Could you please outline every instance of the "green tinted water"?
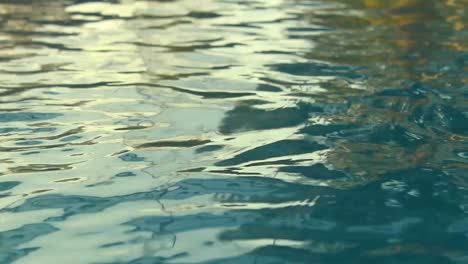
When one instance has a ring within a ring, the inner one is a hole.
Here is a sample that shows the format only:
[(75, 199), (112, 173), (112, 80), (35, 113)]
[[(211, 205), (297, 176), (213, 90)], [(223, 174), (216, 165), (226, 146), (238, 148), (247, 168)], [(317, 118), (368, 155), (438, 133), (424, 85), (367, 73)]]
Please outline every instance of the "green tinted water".
[(437, 263), (468, 263), (468, 138), (468, 40), (466, 0), (418, 0), (252, 1), (190, 0), (162, 1), (0, 0), (0, 263), (208, 263)]

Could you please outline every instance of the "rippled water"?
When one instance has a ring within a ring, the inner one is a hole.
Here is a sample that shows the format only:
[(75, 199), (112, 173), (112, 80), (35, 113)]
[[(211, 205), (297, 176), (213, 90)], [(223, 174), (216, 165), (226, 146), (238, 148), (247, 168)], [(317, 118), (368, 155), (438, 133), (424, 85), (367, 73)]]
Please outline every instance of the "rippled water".
[(336, 0), (332, 1), (284, 0), (245, 1), (237, 0), (115, 0), (103, 1), (69, 0), (1, 0), (0, 5), (0, 263), (258, 263), (468, 263), (468, 40), (466, 0)]

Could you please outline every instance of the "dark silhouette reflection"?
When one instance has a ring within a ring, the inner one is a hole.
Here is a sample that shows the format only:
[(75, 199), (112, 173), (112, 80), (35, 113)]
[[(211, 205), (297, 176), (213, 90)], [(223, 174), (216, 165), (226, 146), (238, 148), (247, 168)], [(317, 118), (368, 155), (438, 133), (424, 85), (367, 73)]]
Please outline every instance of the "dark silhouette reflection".
[(320, 106), (316, 106), (308, 104), (298, 104), (297, 107), (291, 107), (271, 110), (269, 111), (255, 108), (255, 105), (260, 105), (264, 102), (252, 101), (245, 101), (234, 109), (228, 112), (221, 125), (220, 132), (227, 134), (238, 132), (255, 130), (272, 129), (300, 125), (306, 121), (311, 113), (319, 112), (323, 112), (323, 110)]
[(274, 157), (283, 156), (288, 156), (290, 155), (307, 153), (316, 151), (326, 149), (326, 146), (313, 142), (309, 142), (301, 140), (285, 140), (283, 141), (278, 141), (274, 143), (261, 146), (261, 147), (247, 151), (235, 156), (231, 159), (222, 161), (217, 163), (217, 165), (224, 166), (230, 166), (243, 163), (249, 161), (262, 160)]
[[(297, 164), (262, 163), (258, 166), (280, 164), (278, 173), (291, 173), (315, 180), (347, 179), (352, 185), (307, 188), (310, 195), (320, 195), (317, 205), (310, 208), (297, 207), (256, 210), (254, 214), (259, 217), (237, 229), (224, 232), (219, 239), (227, 241), (262, 239), (280, 239), (307, 242), (298, 247), (278, 245), (260, 247), (248, 254), (254, 260), (261, 255), (273, 263), (303, 263), (307, 262), (340, 263), (348, 259), (353, 263), (449, 263), (465, 261), (468, 253), (462, 246), (466, 241), (464, 234), (465, 227), (457, 229), (457, 223), (464, 218), (467, 193), (462, 186), (466, 186), (466, 158), (460, 155), (467, 146), (468, 124), (466, 97), (466, 49), (459, 48), (468, 44), (462, 36), (466, 31), (460, 24), (463, 19), (457, 9), (462, 7), (461, 1), (368, 1), (340, 1), (349, 8), (364, 12), (365, 16), (353, 16), (345, 10), (330, 15), (321, 10), (315, 14), (313, 10), (305, 15), (312, 23), (335, 30), (320, 35), (292, 34), (294, 38), (310, 39), (317, 45), (306, 57), (312, 60), (331, 62), (333, 66), (314, 63), (272, 65), (272, 69), (280, 73), (312, 77), (337, 77), (317, 83), (327, 92), (311, 95), (319, 105), (333, 105), (340, 101), (340, 107), (312, 111), (303, 107), (302, 98), (297, 98), (298, 107), (269, 109), (261, 106), (268, 103), (240, 104), (228, 113), (219, 131), (228, 134), (298, 126), (297, 135), (328, 144), (326, 167), (320, 163), (306, 166)], [(267, 147), (284, 142), (278, 135), (278, 141), (254, 149), (242, 150), (230, 158), (217, 162), (219, 166), (255, 167), (251, 162), (275, 156), (285, 158), (293, 153), (287, 152), (288, 144), (273, 152)], [(326, 223), (333, 223), (333, 228), (318, 231), (308, 227), (316, 216)], [(285, 85), (285, 90), (293, 92), (297, 84), (282, 82), (279, 78), (271, 83)], [(311, 117), (322, 117), (328, 124), (308, 122)], [(245, 256), (221, 261), (227, 263), (241, 263)], [(232, 201), (242, 201), (242, 197), (231, 195)], [(299, 210), (299, 220), (292, 220)], [(299, 193), (299, 186), (290, 186)], [(296, 108), (301, 116), (296, 119)], [(281, 118), (283, 113), (291, 118)], [(357, 93), (353, 86), (362, 90)]]
[[(303, 75), (311, 77), (335, 76), (334, 80), (323, 81), (318, 84), (328, 91), (313, 97), (321, 104), (331, 106), (337, 101), (345, 102), (338, 108), (325, 108), (318, 111), (303, 107), (304, 103), (299, 103), (297, 108), (264, 109), (260, 104), (249, 106), (241, 104), (229, 112), (220, 128), (222, 133), (278, 128), (307, 124), (307, 119), (319, 116), (327, 120), (329, 124), (312, 124), (300, 129), (300, 133), (313, 136), (326, 136), (332, 150), (327, 161), (336, 168), (369, 179), (381, 176), (388, 171), (409, 168), (416, 166), (426, 166), (439, 169), (446, 167), (444, 159), (451, 160), (455, 163), (465, 162), (457, 154), (466, 144), (464, 139), (468, 132), (468, 118), (466, 114), (466, 88), (466, 54), (452, 47), (462, 47), (464, 40), (458, 32), (463, 29), (459, 24), (455, 25), (458, 2), (441, 4), (436, 1), (370, 1), (344, 1), (348, 7), (367, 12), (365, 17), (352, 16), (345, 12), (339, 15), (313, 12), (305, 15), (312, 23), (337, 30), (318, 35), (308, 35), (294, 36), (310, 39), (318, 45), (306, 58), (316, 60), (333, 62), (335, 66), (317, 63), (297, 63), (272, 65), (273, 70), (294, 75)], [(352, 85), (362, 86), (363, 91), (357, 94)], [(356, 76), (366, 81), (355, 81)]]

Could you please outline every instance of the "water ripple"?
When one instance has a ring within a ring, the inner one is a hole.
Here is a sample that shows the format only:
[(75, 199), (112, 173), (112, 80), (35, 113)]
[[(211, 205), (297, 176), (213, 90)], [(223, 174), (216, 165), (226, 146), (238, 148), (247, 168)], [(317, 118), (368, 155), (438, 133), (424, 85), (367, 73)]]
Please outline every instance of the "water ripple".
[(344, 263), (467, 263), (467, 244), (468, 183), (466, 179), (468, 143), (466, 4), (463, 0), (442, 1), (428, 0), (385, 1), (381, 0), (286, 1), (160, 0), (155, 1), (41, 0), (33, 1), (0, 1), (0, 219), (0, 263), (86, 263)]

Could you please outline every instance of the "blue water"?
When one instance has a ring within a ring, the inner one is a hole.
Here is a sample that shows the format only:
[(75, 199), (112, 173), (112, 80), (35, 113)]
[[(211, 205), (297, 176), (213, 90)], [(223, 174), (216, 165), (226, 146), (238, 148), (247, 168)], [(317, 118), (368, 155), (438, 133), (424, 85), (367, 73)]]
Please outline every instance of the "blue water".
[(82, 0), (1, 0), (0, 11), (0, 263), (63, 264), (249, 263), (388, 264), (422, 264), (468, 263), (468, 33), (466, 0), (259, 0), (112, 0), (104, 1)]

